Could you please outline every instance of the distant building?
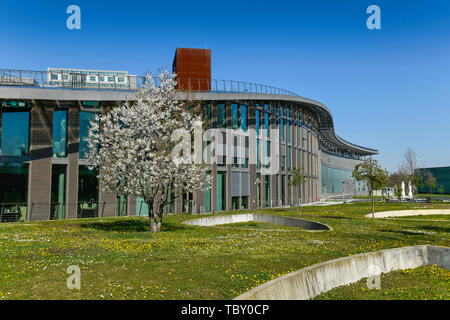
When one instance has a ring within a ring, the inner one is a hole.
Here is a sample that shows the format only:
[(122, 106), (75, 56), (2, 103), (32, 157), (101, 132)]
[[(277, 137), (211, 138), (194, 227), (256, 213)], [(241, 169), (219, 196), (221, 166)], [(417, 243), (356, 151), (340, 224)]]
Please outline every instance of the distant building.
[(127, 71), (116, 71), (98, 70), (76, 69), (52, 68), (48, 68), (48, 73), (47, 82), (48, 86), (78, 88), (88, 88), (135, 89), (137, 88), (136, 83), (136, 76), (129, 76)]
[[(425, 183), (426, 175), (426, 171), (429, 171), (436, 179), (436, 183), (437, 187), (431, 191), (434, 193), (439, 193), (450, 194), (450, 166), (445, 167), (441, 167), (423, 168), (418, 169), (424, 179), (424, 184), (418, 187), (418, 193), (430, 193), (430, 189)], [(443, 188), (442, 193), (439, 189)]]

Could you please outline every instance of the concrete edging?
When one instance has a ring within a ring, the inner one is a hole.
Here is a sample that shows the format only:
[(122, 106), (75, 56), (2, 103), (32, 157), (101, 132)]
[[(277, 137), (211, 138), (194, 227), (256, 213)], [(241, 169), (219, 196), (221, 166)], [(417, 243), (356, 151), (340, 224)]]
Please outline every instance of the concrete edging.
[(442, 268), (450, 269), (450, 247), (443, 247), (422, 245), (418, 245), (370, 252), (332, 260), (310, 266), (277, 278), (252, 289), (236, 297), (235, 300), (305, 300), (313, 298), (327, 291), (340, 286), (356, 282), (363, 278), (393, 271), (420, 267), (430, 265), (437, 265)]
[[(401, 210), (389, 211), (375, 212), (374, 217), (377, 218), (398, 217), (414, 216), (421, 215), (450, 215), (450, 209), (419, 209), (417, 210)], [(372, 213), (368, 214), (366, 214), (365, 217), (370, 218), (372, 217)]]
[(200, 226), (214, 226), (218, 225), (236, 223), (253, 221), (257, 222), (268, 223), (293, 227), (308, 231), (328, 231), (333, 229), (325, 224), (304, 219), (274, 215), (250, 213), (245, 214), (224, 215), (218, 216), (212, 216), (185, 221), (182, 223), (186, 224)]

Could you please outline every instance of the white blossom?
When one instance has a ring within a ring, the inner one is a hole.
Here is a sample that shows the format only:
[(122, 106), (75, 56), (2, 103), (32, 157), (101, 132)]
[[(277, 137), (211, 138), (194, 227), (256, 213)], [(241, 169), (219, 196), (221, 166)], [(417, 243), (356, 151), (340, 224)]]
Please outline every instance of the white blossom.
[[(88, 139), (88, 159), (94, 168), (98, 168), (100, 187), (103, 192), (114, 192), (143, 198), (148, 205), (151, 231), (158, 232), (162, 221), (163, 208), (168, 202), (169, 185), (172, 193), (172, 199), (177, 196), (203, 188), (208, 184), (206, 173), (210, 168), (203, 164), (194, 164), (194, 155), (190, 152), (190, 137), (193, 133), (195, 126), (202, 121), (201, 114), (190, 109), (193, 100), (185, 100), (180, 92), (176, 90), (175, 75), (165, 70), (158, 75), (146, 74), (144, 85), (137, 90), (135, 101), (130, 101), (106, 111), (96, 117), (91, 123)], [(171, 153), (176, 149), (181, 151), (177, 152), (178, 158)], [(186, 148), (186, 140), (189, 144)]]

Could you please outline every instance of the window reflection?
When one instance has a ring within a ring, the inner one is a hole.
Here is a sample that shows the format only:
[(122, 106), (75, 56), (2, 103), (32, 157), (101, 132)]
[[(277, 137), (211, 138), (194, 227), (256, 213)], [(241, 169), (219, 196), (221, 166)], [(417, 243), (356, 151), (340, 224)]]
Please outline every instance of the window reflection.
[(52, 149), (53, 157), (58, 158), (65, 158), (67, 155), (67, 111), (53, 111), (53, 145)]
[(1, 155), (6, 156), (29, 156), (29, 120), (30, 116), (28, 111), (17, 111), (12, 112), (3, 112), (2, 117), (1, 144)]

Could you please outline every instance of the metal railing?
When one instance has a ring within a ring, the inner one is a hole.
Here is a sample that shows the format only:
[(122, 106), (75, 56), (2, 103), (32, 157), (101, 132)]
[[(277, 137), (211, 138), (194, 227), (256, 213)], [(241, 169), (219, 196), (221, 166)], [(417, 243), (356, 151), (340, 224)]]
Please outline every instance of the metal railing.
[(221, 92), (244, 93), (267, 94), (291, 96), (298, 96), (298, 95), (290, 91), (272, 86), (260, 84), (241, 81), (233, 80), (206, 79), (184, 78), (177, 78), (178, 86), (181, 90), (204, 91)]
[(59, 89), (82, 90), (124, 90), (135, 91), (143, 82), (143, 77), (132, 75), (128, 75), (110, 72), (80, 71), (81, 72), (55, 71), (57, 70), (45, 71), (17, 70), (10, 69), (0, 69), (0, 86), (6, 86)]
[[(52, 70), (48, 71), (39, 71), (8, 69), (0, 69), (0, 86), (58, 89), (79, 90), (107, 90), (134, 91), (144, 83), (146, 77), (131, 75), (112, 74), (114, 72), (106, 72), (87, 71), (73, 72)], [(231, 80), (184, 78), (177, 78), (177, 88), (181, 90), (204, 91), (223, 93), (241, 93), (264, 94), (292, 96), (299, 96), (290, 91), (272, 86), (248, 82)]]
[(26, 203), (0, 203), (0, 222), (16, 222), (23, 221), (27, 220), (28, 212), (28, 207)]
[[(101, 213), (104, 207), (112, 204), (104, 202), (100, 203), (91, 201), (86, 202), (70, 203), (56, 203), (34, 202), (28, 205), (27, 203), (0, 203), (0, 223), (5, 222), (17, 222), (29, 220), (33, 220), (32, 218), (37, 216), (41, 220), (49, 220), (66, 219), (66, 207), (73, 208), (77, 214), (77, 218), (88, 218), (99, 217), (99, 211)], [(124, 216), (124, 211), (120, 213)], [(125, 209), (121, 208), (126, 212), (126, 206)]]

